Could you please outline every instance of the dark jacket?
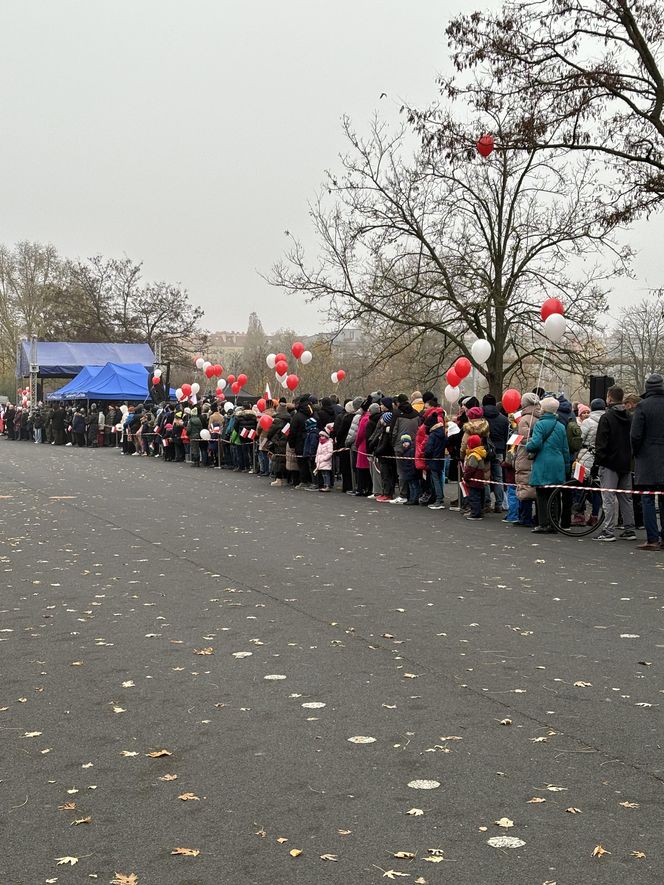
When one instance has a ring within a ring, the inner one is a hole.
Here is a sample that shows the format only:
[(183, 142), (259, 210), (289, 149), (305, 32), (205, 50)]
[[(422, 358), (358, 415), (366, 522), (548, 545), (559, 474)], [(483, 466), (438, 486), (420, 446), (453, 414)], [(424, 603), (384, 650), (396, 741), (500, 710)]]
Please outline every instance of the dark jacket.
[(392, 441), (395, 451), (398, 451), (400, 447), (399, 442), (402, 434), (406, 433), (410, 435), (413, 441), (413, 447), (415, 441), (420, 420), (419, 414), (415, 410), (410, 403), (403, 403), (394, 414), (392, 424)]
[(305, 431), (305, 425), (307, 420), (312, 414), (311, 406), (307, 403), (301, 403), (293, 414), (288, 439), (288, 446), (293, 449), (297, 455), (303, 455), (306, 434)]
[(72, 431), (75, 433), (85, 433), (85, 416), (76, 413), (73, 417), (72, 422)]
[(342, 413), (336, 416), (334, 424), (334, 429), (335, 449), (345, 448), (346, 438), (354, 417), (354, 413), (349, 413), (344, 410)]
[(506, 451), (510, 428), (508, 418), (499, 411), (496, 405), (483, 405), (484, 416), (489, 424), (489, 437), (497, 454), (503, 456)]
[(380, 412), (375, 414), (370, 414), (366, 430), (366, 450), (368, 454), (375, 454), (375, 448), (382, 434), (382, 431), (379, 423), (381, 416)]
[(643, 488), (660, 487), (664, 488), (664, 386), (646, 391), (643, 399), (635, 408), (631, 428), (631, 441), (635, 462), (635, 485)]
[(275, 472), (285, 470), (285, 461), (287, 441), (287, 437), (282, 432), (283, 428), (290, 423), (290, 416), (285, 404), (280, 404), (275, 415), (271, 426), (267, 433), (268, 444), (267, 446), (268, 450), (273, 456), (273, 465)]
[(334, 405), (329, 398), (324, 397), (315, 415), (318, 429), (320, 430), (324, 430), (327, 424), (334, 424), (338, 414), (335, 410)]
[[(59, 431), (64, 431), (65, 425), (65, 411), (61, 407), (57, 407), (53, 412), (52, 419), (52, 426), (54, 430)], [(9, 412), (7, 416), (8, 418)]]
[(605, 467), (620, 474), (625, 474), (631, 472), (631, 445), (630, 441), (631, 417), (622, 403), (608, 408), (599, 419), (595, 441), (595, 464), (601, 467)]
[(445, 427), (436, 425), (430, 432), (427, 439), (424, 450), (424, 454), (427, 465), (427, 469), (437, 473), (442, 472), (444, 465), (445, 451), (447, 443)]

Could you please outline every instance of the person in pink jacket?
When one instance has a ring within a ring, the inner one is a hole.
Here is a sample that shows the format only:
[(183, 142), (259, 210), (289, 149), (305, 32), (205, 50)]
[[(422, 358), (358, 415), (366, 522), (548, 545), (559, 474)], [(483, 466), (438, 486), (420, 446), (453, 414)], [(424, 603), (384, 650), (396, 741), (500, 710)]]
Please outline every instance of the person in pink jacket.
[(370, 463), (368, 458), (366, 445), (367, 441), (367, 428), (369, 423), (370, 415), (368, 408), (362, 415), (360, 419), (355, 443), (357, 455), (356, 467), (357, 479), (357, 487), (355, 493), (358, 496), (368, 496), (371, 492), (371, 486)]
[(333, 468), (333, 453), (334, 445), (332, 437), (334, 428), (333, 423), (329, 423), (319, 433), (319, 439), (315, 457), (316, 471), (322, 476), (323, 482), (323, 486), (319, 488), (319, 492), (330, 492), (332, 488)]

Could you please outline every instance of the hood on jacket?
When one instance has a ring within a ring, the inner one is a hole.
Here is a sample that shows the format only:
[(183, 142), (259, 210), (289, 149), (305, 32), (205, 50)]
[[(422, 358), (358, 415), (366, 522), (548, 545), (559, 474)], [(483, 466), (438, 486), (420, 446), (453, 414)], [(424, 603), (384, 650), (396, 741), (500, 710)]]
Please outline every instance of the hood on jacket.
[(406, 418), (410, 418), (417, 417), (418, 413), (409, 402), (399, 404), (399, 412), (400, 416)]
[[(611, 407), (606, 411), (611, 413), (617, 420), (628, 425), (631, 424), (631, 417), (623, 403), (611, 405)], [(600, 416), (607, 413), (605, 412), (600, 412), (598, 415), (598, 421)], [(592, 417), (592, 414), (588, 417)]]

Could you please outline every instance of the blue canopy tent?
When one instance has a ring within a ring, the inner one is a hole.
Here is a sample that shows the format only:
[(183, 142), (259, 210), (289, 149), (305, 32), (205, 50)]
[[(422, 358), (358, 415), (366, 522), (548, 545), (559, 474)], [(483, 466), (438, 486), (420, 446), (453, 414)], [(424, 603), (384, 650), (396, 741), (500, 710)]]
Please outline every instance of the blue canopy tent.
[(49, 401), (59, 400), (85, 398), (87, 390), (95, 377), (96, 377), (104, 366), (86, 366), (79, 372), (77, 376), (62, 387), (49, 394), (47, 398)]
[(74, 377), (86, 366), (102, 366), (109, 362), (117, 364), (137, 364), (149, 371), (154, 366), (155, 356), (151, 348), (146, 344), (71, 342), (46, 342), (23, 340), (20, 345), (16, 369), (16, 377), (26, 377), (31, 374), (31, 366), (36, 367), (36, 376), (41, 377)]
[[(148, 386), (149, 376), (145, 367), (140, 364), (120, 364), (109, 362), (102, 367), (87, 367), (99, 369), (90, 375), (88, 382), (84, 385), (79, 382), (79, 376), (59, 391), (51, 395), (48, 399), (76, 399), (121, 401), (125, 400), (143, 401), (149, 399), (150, 395)], [(173, 399), (175, 391), (171, 389), (170, 394)]]

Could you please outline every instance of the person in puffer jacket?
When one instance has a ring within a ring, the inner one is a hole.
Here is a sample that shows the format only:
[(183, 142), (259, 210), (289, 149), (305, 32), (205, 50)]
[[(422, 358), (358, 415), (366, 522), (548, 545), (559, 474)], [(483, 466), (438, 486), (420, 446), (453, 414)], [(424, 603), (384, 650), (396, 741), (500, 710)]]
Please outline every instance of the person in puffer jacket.
[(319, 490), (321, 492), (330, 492), (332, 488), (333, 471), (332, 466), (333, 461), (334, 445), (333, 438), (334, 426), (333, 422), (329, 422), (324, 429), (319, 432), (318, 439), (318, 446), (316, 451), (315, 460), (317, 474), (322, 477), (323, 485)]
[(476, 434), (471, 434), (466, 441), (466, 450), (463, 469), (463, 477), (468, 489), (470, 505), (470, 512), (466, 518), (474, 520), (482, 518), (482, 505), (485, 487), (482, 481), (485, 477), (487, 458), (487, 452), (481, 437)]
[(444, 476), (445, 454), (447, 442), (445, 418), (445, 413), (433, 412), (425, 419), (424, 426), (428, 427), (428, 433), (424, 449), (424, 454), (427, 472), (430, 478), (433, 495), (428, 504), (429, 509), (436, 510), (445, 509), (444, 498)]

